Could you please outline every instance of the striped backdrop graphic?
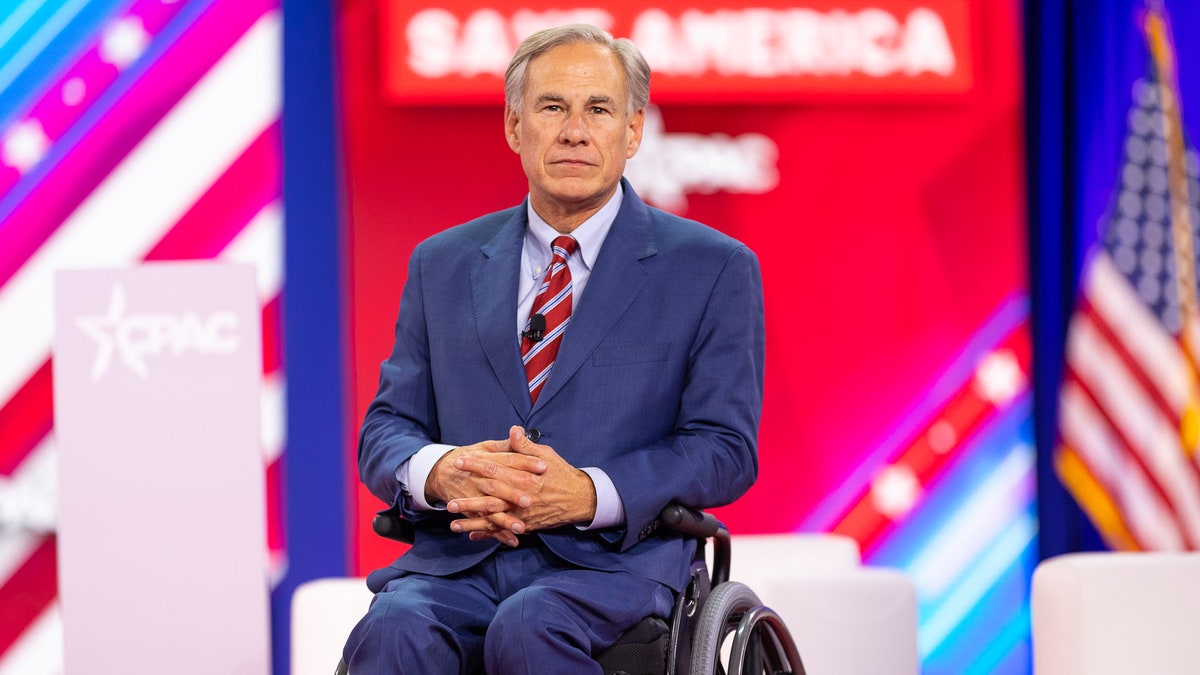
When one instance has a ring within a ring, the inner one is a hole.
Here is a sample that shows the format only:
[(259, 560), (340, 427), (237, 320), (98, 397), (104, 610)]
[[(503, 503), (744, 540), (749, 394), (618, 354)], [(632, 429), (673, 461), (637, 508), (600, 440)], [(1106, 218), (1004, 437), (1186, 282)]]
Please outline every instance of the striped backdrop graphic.
[(280, 457), (284, 448), (284, 383), (279, 340), (283, 226), (280, 182), (281, 24), (278, 0), (15, 0), (0, 5), (0, 542), (0, 675), (61, 673), (61, 623), (56, 600), (55, 551), (56, 471), (51, 392), (52, 278), (57, 269), (124, 266), (146, 261), (216, 258), (257, 266), (263, 325), (263, 451), (267, 463), (269, 543), (274, 577), (279, 578), (286, 566), (280, 513)]
[(830, 495), (802, 529), (833, 532), (856, 539), (868, 564), (901, 569), (913, 579), (918, 597), (918, 649), (925, 675), (1001, 674), (1022, 675), (1030, 672), (1031, 632), (1028, 597), (1030, 577), (1037, 562), (1036, 478), (1031, 383), (1032, 351), (1028, 297), (1022, 292), (1001, 305), (958, 354), (926, 396), (859, 470), (844, 480), (842, 490)]

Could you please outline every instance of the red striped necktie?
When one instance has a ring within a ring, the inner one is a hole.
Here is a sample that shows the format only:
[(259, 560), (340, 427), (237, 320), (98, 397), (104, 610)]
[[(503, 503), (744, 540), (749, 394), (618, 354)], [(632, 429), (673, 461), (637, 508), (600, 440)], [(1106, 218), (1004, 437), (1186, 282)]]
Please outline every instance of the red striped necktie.
[(552, 244), (552, 260), (536, 295), (522, 341), (522, 354), (526, 372), (531, 401), (535, 402), (551, 370), (564, 332), (569, 321), (572, 309), (572, 289), (571, 276), (567, 261), (577, 250), (578, 244), (573, 238), (564, 235), (555, 238)]

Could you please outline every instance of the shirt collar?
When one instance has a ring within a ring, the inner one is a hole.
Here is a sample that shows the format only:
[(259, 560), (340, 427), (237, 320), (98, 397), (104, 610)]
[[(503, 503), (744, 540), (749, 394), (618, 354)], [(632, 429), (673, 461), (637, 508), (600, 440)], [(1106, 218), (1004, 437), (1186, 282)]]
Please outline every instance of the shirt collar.
[[(578, 256), (589, 271), (593, 268), (603, 242), (612, 226), (623, 200), (623, 188), (619, 182), (613, 196), (597, 211), (569, 234), (579, 243)], [(553, 240), (562, 233), (555, 230), (538, 215), (527, 198), (526, 207), (529, 225), (526, 232), (525, 247), (528, 252), (531, 248), (538, 253), (531, 257), (536, 268), (543, 269), (550, 259), (550, 251)]]

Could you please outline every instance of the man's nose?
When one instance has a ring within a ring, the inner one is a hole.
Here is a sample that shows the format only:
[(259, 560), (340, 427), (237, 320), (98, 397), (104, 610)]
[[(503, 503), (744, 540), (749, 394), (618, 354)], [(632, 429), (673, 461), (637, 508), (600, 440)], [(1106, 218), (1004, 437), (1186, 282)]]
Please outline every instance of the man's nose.
[(573, 144), (584, 143), (588, 141), (590, 137), (587, 127), (581, 114), (568, 114), (560, 131), (560, 142)]

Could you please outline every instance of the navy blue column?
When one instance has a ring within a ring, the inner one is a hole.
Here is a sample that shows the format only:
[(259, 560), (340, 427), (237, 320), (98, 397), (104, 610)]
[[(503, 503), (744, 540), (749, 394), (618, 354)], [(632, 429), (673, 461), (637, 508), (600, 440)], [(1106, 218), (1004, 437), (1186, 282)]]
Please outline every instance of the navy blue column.
[(1026, 99), (1030, 261), (1034, 355), (1034, 388), (1040, 559), (1071, 551), (1094, 549), (1099, 540), (1089, 521), (1060, 483), (1052, 465), (1057, 436), (1057, 403), (1067, 325), (1073, 308), (1079, 264), (1078, 230), (1077, 113), (1077, 45), (1070, 0), (1047, 0), (1026, 4)]
[(287, 448), (283, 459), (285, 476), (284, 495), (288, 564), (287, 575), (272, 596), (275, 674), (288, 674), (290, 599), (297, 585), (313, 578), (345, 575), (348, 569), (346, 480), (344, 458), (346, 439), (346, 387), (345, 254), (341, 200), (335, 84), (335, 7), (332, 0), (282, 0), (283, 15), (284, 85), (282, 122), (285, 229), (285, 286), (282, 309), (284, 362), (287, 381)]

